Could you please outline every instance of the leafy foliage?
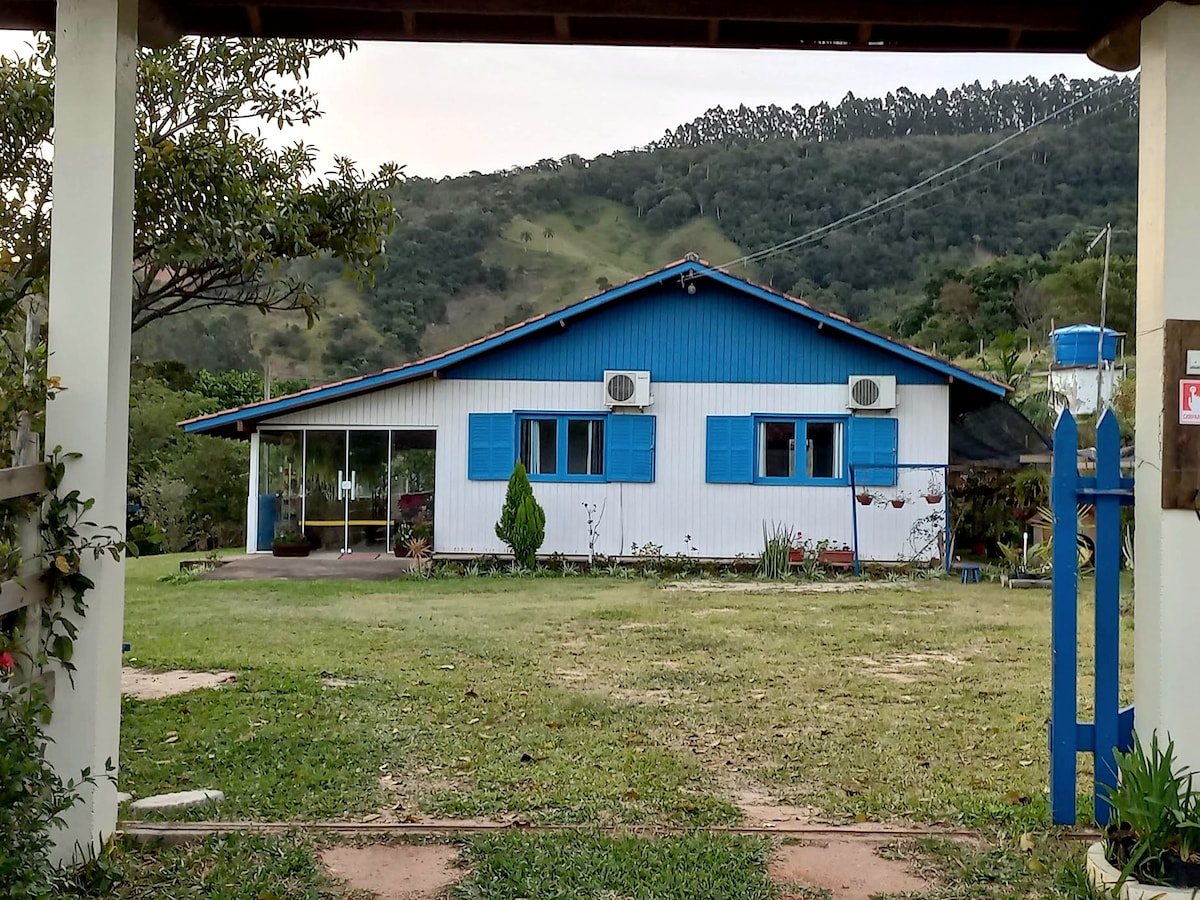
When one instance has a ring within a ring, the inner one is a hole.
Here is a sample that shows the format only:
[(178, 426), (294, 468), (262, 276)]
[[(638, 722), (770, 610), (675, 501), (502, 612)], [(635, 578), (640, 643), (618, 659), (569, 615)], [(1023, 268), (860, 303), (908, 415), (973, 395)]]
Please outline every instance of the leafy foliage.
[(495, 526), (496, 535), (510, 548), (517, 563), (528, 568), (534, 567), (537, 553), (545, 539), (545, 513), (534, 495), (523, 464), (517, 461), (509, 480), (500, 519)]
[[(303, 312), (311, 322), (320, 301), (311, 283), (283, 265), (292, 260), (328, 256), (352, 274), (367, 280), (382, 257), (383, 238), (391, 227), (394, 210), (391, 193), (401, 171), (389, 163), (373, 174), (363, 172), (348, 159), (337, 158), (330, 176), (316, 175), (313, 149), (302, 142), (274, 151), (256, 130), (265, 121), (282, 129), (320, 116), (316, 99), (304, 83), (312, 61), (332, 55), (345, 56), (353, 45), (329, 41), (186, 39), (161, 50), (142, 50), (139, 61), (135, 205), (134, 330), (182, 311), (232, 306)], [(40, 36), (26, 54), (0, 58), (0, 102), (6, 113), (0, 128), (0, 195), (23, 198), (0, 209), (0, 245), (13, 250), (0, 279), (0, 311), (31, 295), (46, 294), (49, 275), (49, 235), (54, 39)]]
[(261, 380), (256, 373), (190, 373), (169, 367), (136, 368), (130, 409), (129, 498), (135, 509), (133, 524), (156, 527), (164, 533), (163, 549), (169, 552), (231, 546), (243, 542), (248, 460), (246, 444), (182, 432), (177, 422), (197, 415), (261, 399)]
[(1184, 862), (1200, 862), (1200, 795), (1194, 789), (1192, 772), (1177, 765), (1173, 741), (1168, 740), (1165, 748), (1159, 745), (1158, 734), (1153, 734), (1148, 754), (1137, 734), (1130, 752), (1116, 752), (1119, 785), (1108, 792), (1116, 827), (1109, 831), (1107, 843), (1109, 860), (1122, 868), (1122, 879), (1131, 876), (1144, 883), (1164, 883), (1164, 862), (1171, 852)]

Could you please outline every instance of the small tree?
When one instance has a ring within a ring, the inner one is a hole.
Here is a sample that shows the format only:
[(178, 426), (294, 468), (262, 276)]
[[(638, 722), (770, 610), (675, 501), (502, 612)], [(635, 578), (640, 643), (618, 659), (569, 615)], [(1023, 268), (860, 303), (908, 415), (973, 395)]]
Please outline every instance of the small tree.
[(523, 464), (518, 460), (509, 480), (500, 519), (495, 526), (496, 535), (508, 546), (519, 564), (532, 568), (535, 563), (537, 552), (545, 539), (545, 513), (534, 495)]

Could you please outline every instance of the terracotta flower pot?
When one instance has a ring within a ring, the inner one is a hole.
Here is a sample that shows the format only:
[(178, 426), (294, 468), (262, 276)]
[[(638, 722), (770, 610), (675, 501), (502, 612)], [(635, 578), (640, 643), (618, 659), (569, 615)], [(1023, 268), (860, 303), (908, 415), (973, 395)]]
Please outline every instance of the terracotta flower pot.
[(942, 502), (944, 496), (940, 494), (925, 494), (925, 500), (931, 505), (935, 505)]
[(791, 549), (789, 552), (789, 562), (794, 563), (802, 563), (805, 559), (805, 551), (802, 549)]
[(871, 505), (873, 498), (870, 494), (861, 493), (856, 496), (857, 501), (862, 505), (867, 506)]
[(821, 564), (830, 566), (841, 567), (852, 566), (854, 561), (854, 554), (852, 550), (825, 550), (819, 555), (818, 560)]
[(897, 498), (890, 501), (890, 502), (893, 507), (898, 509), (904, 507), (906, 500)]

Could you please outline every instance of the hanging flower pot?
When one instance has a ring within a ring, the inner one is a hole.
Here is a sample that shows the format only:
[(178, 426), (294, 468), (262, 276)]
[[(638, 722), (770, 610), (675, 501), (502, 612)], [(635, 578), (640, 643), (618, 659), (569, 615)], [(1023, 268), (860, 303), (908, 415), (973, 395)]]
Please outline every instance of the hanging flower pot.
[(935, 505), (941, 503), (943, 499), (943, 495), (934, 493), (924, 495), (927, 502), (931, 505)]
[(889, 501), (893, 507), (898, 509), (903, 508), (906, 502), (904, 498), (894, 498)]
[(871, 505), (873, 498), (871, 494), (867, 492), (861, 492), (856, 495), (857, 501), (862, 505), (867, 506)]

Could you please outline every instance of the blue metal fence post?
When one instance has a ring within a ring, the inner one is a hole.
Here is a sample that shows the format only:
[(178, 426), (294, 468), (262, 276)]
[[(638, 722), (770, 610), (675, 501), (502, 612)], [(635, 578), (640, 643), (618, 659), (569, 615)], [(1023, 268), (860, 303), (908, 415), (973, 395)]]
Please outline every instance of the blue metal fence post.
[(853, 573), (856, 577), (861, 574), (860, 567), (859, 551), (858, 528), (857, 497), (855, 478), (855, 466), (851, 463), (848, 467), (849, 473), (852, 513), (853, 568)]
[(1116, 787), (1114, 748), (1118, 747), (1120, 622), (1120, 572), (1121, 560), (1120, 527), (1121, 484), (1119, 424), (1112, 410), (1103, 413), (1097, 431), (1097, 454), (1095, 496), (1095, 673), (1094, 754), (1095, 764), (1094, 805), (1096, 821), (1102, 826), (1107, 825), (1110, 812), (1105, 786)]
[(1052, 821), (1057, 825), (1074, 824), (1076, 819), (1077, 669), (1078, 564), (1077, 547), (1077, 466), (1078, 426), (1068, 409), (1061, 414), (1055, 428), (1051, 485), (1051, 502), (1053, 517), (1052, 664), (1050, 740), (1050, 798)]

